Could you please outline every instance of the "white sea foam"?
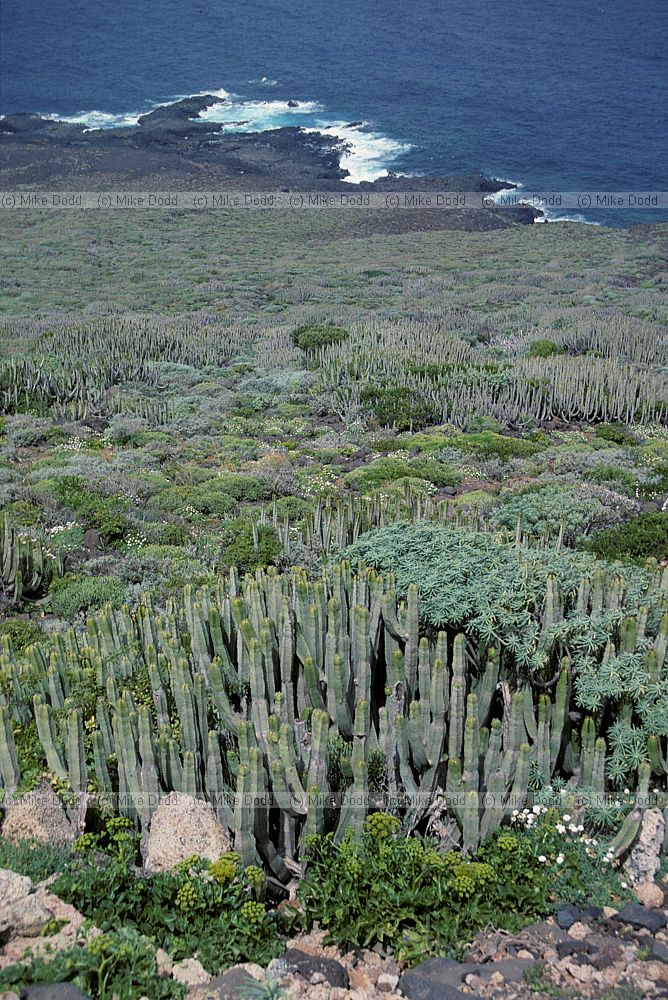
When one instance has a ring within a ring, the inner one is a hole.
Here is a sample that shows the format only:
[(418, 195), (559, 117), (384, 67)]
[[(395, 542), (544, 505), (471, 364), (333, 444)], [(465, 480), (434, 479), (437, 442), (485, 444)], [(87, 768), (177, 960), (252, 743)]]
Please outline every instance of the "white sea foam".
[[(325, 118), (323, 106), (315, 101), (247, 100), (222, 88), (210, 88), (194, 94), (176, 95), (165, 101), (153, 103), (147, 110), (128, 113), (113, 113), (96, 110), (79, 112), (75, 115), (46, 114), (42, 116), (53, 120), (84, 125), (89, 130), (137, 126), (140, 116), (187, 98), (204, 96), (210, 94), (218, 99), (192, 119), (225, 125), (225, 131), (263, 131), (284, 127), (299, 126), (307, 133), (321, 133), (335, 140), (340, 145), (340, 166), (348, 171), (347, 182), (372, 181), (387, 174), (393, 163), (411, 147), (373, 130), (365, 123), (353, 123)], [(274, 86), (278, 82), (268, 77), (263, 77), (257, 82), (265, 86)]]
[(136, 126), (140, 116), (147, 112), (125, 113), (114, 114), (97, 110), (82, 111), (74, 115), (61, 115), (54, 113), (46, 114), (40, 113), (39, 116), (44, 119), (73, 124), (81, 124), (86, 126), (86, 131), (91, 131), (102, 129)]
[(322, 110), (321, 105), (312, 101), (303, 101), (295, 102), (295, 106), (290, 106), (288, 101), (268, 101), (252, 100), (248, 101), (238, 98), (234, 95), (228, 95), (229, 99), (215, 103), (199, 113), (197, 120), (226, 124), (228, 128), (237, 128), (244, 131), (261, 131), (299, 124), (295, 119), (316, 114)]
[(313, 127), (303, 129), (307, 132), (319, 132), (338, 140), (342, 145), (339, 165), (350, 173), (344, 180), (351, 183), (358, 183), (362, 181), (372, 181), (387, 175), (389, 166), (402, 154), (411, 148), (409, 144), (404, 144), (376, 132), (365, 130), (365, 123), (350, 128), (343, 120), (332, 123), (323, 122)]

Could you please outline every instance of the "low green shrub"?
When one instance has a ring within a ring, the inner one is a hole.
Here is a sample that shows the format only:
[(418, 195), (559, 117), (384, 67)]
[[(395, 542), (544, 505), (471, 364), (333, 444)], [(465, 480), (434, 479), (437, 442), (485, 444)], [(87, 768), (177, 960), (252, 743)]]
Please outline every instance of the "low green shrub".
[(292, 334), (292, 340), (295, 345), (305, 352), (316, 350), (321, 347), (340, 342), (348, 338), (349, 333), (346, 329), (334, 326), (322, 325), (304, 325), (294, 330)]
[(0, 623), (0, 637), (5, 636), (10, 639), (14, 648), (17, 652), (21, 651), (41, 639), (43, 635), (42, 631), (37, 624), (33, 622), (15, 618)]
[(106, 497), (90, 489), (80, 476), (61, 476), (54, 480), (60, 502), (67, 508), (73, 511), (85, 527), (97, 530), (106, 543), (111, 544), (122, 540), (132, 529), (126, 515), (129, 505), (128, 499), (120, 494)]
[(386, 485), (407, 478), (427, 480), (438, 487), (455, 486), (460, 480), (460, 475), (450, 466), (429, 457), (410, 459), (388, 456), (377, 459), (346, 474), (343, 481), (346, 486), (355, 488), (364, 493), (374, 492)]
[(448, 439), (444, 446), (453, 448), (485, 458), (496, 457), (503, 461), (507, 461), (512, 458), (520, 458), (529, 457), (543, 450), (543, 445), (534, 441), (506, 436), (489, 431), (483, 431), (478, 433), (464, 434)]
[(523, 532), (555, 539), (563, 523), (565, 541), (572, 544), (581, 536), (616, 519), (616, 515), (584, 486), (567, 486), (549, 485), (538, 489), (532, 488), (504, 499), (494, 518), (495, 524), (514, 531), (521, 515)]
[(115, 1000), (144, 996), (151, 1000), (177, 1000), (185, 996), (186, 988), (169, 977), (159, 975), (155, 947), (132, 927), (122, 927), (90, 939), (83, 947), (79, 945), (34, 959), (28, 964), (11, 965), (0, 971), (0, 990), (21, 992), (24, 987), (68, 982), (82, 990), (85, 994), (100, 1000)]
[(583, 548), (608, 561), (642, 561), (652, 557), (660, 561), (668, 559), (668, 514), (657, 512), (655, 513), (643, 513), (624, 524), (611, 527), (597, 533), (582, 543)]
[(133, 866), (135, 847), (127, 842), (114, 845), (112, 855), (102, 868), (97, 865), (91, 853), (99, 844), (93, 839), (86, 839), (84, 855), (78, 866), (72, 866), (52, 884), (52, 891), (65, 901), (72, 904), (106, 933), (128, 928), (150, 939), (154, 946), (164, 948), (176, 961), (197, 953), (204, 967), (213, 974), (240, 961), (251, 961), (266, 964), (282, 950), (279, 934), (279, 918), (276, 911), (269, 911), (264, 902), (266, 878), (257, 867), (243, 868), (237, 854), (227, 854), (213, 864), (197, 858), (190, 858), (169, 871), (139, 878)]
[(527, 356), (531, 358), (545, 358), (564, 354), (566, 352), (564, 347), (547, 338), (540, 338), (530, 342), (528, 348)]
[(72, 621), (79, 612), (89, 612), (100, 608), (107, 604), (117, 608), (121, 607), (125, 600), (125, 589), (118, 579), (109, 575), (79, 578), (69, 575), (53, 580), (50, 587), (51, 609), (57, 617)]
[(437, 424), (442, 418), (441, 410), (405, 386), (384, 386), (375, 382), (364, 385), (359, 396), (366, 413), (383, 426), (392, 427), (399, 431), (419, 430), (430, 424)]
[(306, 878), (299, 885), (298, 895), (306, 914), (327, 931), (328, 939), (343, 950), (373, 947), (376, 943), (391, 947), (399, 960), (412, 964), (427, 955), (460, 955), (475, 932), (489, 925), (515, 933), (530, 922), (544, 917), (562, 903), (586, 901), (607, 902), (622, 889), (615, 871), (601, 862), (604, 852), (576, 827), (572, 833), (557, 810), (538, 807), (517, 817), (516, 830), (503, 829), (480, 848), (473, 860), (453, 851), (441, 854), (430, 841), (399, 834), (399, 821), (386, 814), (371, 814), (358, 841), (351, 835), (338, 844), (331, 835), (313, 838), (307, 844)]
[(73, 856), (71, 851), (63, 847), (26, 840), (15, 843), (0, 837), (0, 868), (7, 869), (28, 877), (34, 882), (39, 882), (54, 874), (64, 871), (71, 861)]
[(595, 429), (595, 437), (600, 440), (609, 442), (620, 445), (638, 445), (638, 440), (631, 430), (623, 425), (602, 423), (597, 425)]
[(227, 566), (235, 566), (242, 572), (252, 571), (259, 567), (275, 564), (282, 552), (282, 547), (276, 531), (271, 526), (261, 524), (257, 526), (256, 542), (253, 536), (253, 525), (242, 517), (224, 523), (222, 530), (223, 558)]

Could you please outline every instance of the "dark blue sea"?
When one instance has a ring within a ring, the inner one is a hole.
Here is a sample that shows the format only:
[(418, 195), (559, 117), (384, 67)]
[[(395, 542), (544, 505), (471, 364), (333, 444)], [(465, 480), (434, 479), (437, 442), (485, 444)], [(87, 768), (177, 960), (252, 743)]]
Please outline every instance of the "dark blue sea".
[[(101, 126), (131, 122), (157, 104), (203, 92), (216, 92), (222, 102), (205, 112), (213, 119), (230, 121), (230, 127), (262, 129), (288, 124), (340, 133), (345, 125), (362, 122), (345, 133), (352, 146), (344, 162), (354, 179), (372, 179), (388, 169), (406, 173), (450, 173), (478, 171), (520, 183), (528, 190), (668, 190), (668, 4), (661, 0), (507, 0), (504, 4), (473, 0), (337, 0), (295, 0), (282, 4), (268, 0), (120, 0), (102, 3), (85, 0), (2, 0), (0, 67), (0, 112), (33, 111)], [(618, 225), (668, 219), (668, 211), (591, 211), (580, 219)], [(299, 108), (288, 108), (288, 99), (299, 101)]]

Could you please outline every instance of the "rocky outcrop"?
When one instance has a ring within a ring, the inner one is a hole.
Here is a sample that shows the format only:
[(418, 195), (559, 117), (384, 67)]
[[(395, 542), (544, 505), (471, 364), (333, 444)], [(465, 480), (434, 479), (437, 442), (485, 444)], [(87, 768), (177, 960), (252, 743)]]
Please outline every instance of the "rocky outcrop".
[[(21, 961), (28, 947), (37, 955), (49, 949), (57, 950), (72, 947), (79, 939), (84, 918), (77, 910), (50, 892), (48, 883), (33, 884), (29, 878), (0, 868), (0, 969)], [(48, 936), (41, 936), (50, 923), (56, 932)], [(99, 931), (92, 929), (90, 935), (95, 936)]]
[(647, 894), (647, 890), (642, 887), (652, 885), (660, 866), (660, 855), (663, 847), (665, 832), (665, 822), (663, 814), (659, 809), (653, 808), (644, 811), (638, 836), (624, 865), (624, 870), (635, 890), (640, 890)]
[(9, 808), (2, 829), (2, 835), (10, 841), (33, 840), (52, 845), (67, 846), (73, 843), (78, 834), (68, 819), (61, 801), (47, 783), (43, 783), (35, 789), (26, 793), (15, 800)]
[(152, 818), (145, 847), (144, 865), (147, 870), (153, 872), (171, 869), (180, 862), (192, 856), (197, 856), (213, 861), (232, 849), (232, 843), (226, 829), (219, 821), (211, 804), (182, 793), (174, 792), (162, 800)]

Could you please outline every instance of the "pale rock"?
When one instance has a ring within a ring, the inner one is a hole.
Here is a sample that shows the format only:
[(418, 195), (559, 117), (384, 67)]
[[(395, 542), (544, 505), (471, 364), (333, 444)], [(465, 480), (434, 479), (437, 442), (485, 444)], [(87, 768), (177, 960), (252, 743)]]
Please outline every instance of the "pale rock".
[[(535, 956), (531, 952), (526, 949), (520, 949), (517, 954), (517, 958), (522, 959), (528, 959), (533, 960)], [(558, 953), (554, 952), (555, 956)]]
[(0, 912), (4, 912), (6, 908), (19, 899), (29, 894), (32, 888), (31, 880), (27, 877), (5, 869), (0, 869)]
[(10, 841), (33, 840), (43, 843), (61, 846), (71, 845), (77, 837), (77, 832), (68, 819), (62, 803), (48, 783), (43, 782), (38, 787), (15, 800), (9, 808), (2, 829), (2, 835)]
[(12, 936), (23, 937), (38, 937), (42, 930), (53, 918), (53, 914), (35, 894), (30, 894), (14, 901), (5, 912), (4, 918), (10, 926)]
[(158, 974), (169, 976), (172, 972), (174, 963), (167, 952), (161, 948), (156, 949), (156, 958)]
[(493, 986), (498, 987), (503, 986), (505, 982), (503, 975), (499, 972), (494, 972), (489, 978), (488, 982)]
[(640, 903), (648, 909), (654, 909), (663, 907), (664, 897), (663, 890), (653, 882), (647, 882), (635, 888), (635, 893)]
[(591, 931), (590, 927), (579, 921), (573, 924), (572, 924), (568, 931), (569, 936), (580, 942), (590, 935)]
[(376, 987), (381, 992), (393, 992), (398, 985), (399, 977), (396, 975), (388, 973), (381, 973), (377, 980)]
[(610, 919), (615, 916), (619, 912), (616, 908), (608, 906), (603, 906), (603, 916), (606, 920)]
[(573, 978), (584, 984), (591, 983), (594, 979), (595, 971), (590, 965), (578, 965), (574, 963), (569, 963), (568, 970)]
[(660, 867), (660, 856), (664, 840), (665, 828), (665, 821), (661, 810), (654, 808), (644, 810), (638, 836), (629, 856), (624, 865), (624, 870), (634, 887), (653, 881)]
[(211, 804), (180, 792), (174, 792), (162, 799), (152, 818), (146, 845), (145, 868), (151, 872), (168, 870), (189, 857), (196, 856), (213, 861), (232, 849), (232, 844), (226, 828), (220, 823)]
[(184, 985), (190, 987), (204, 985), (212, 978), (197, 959), (190, 957), (174, 964), (172, 971), (172, 978)]
[(326, 977), (322, 973), (318, 972), (313, 972), (310, 977), (309, 982), (314, 985), (320, 985), (326, 982)]
[(266, 977), (265, 969), (257, 963), (245, 962), (247, 963), (240, 963), (234, 967), (244, 971), (258, 982), (264, 982)]
[(348, 970), (350, 987), (351, 991), (361, 990), (366, 994), (370, 993), (373, 987), (372, 982), (367, 973), (363, 968), (359, 966)]

